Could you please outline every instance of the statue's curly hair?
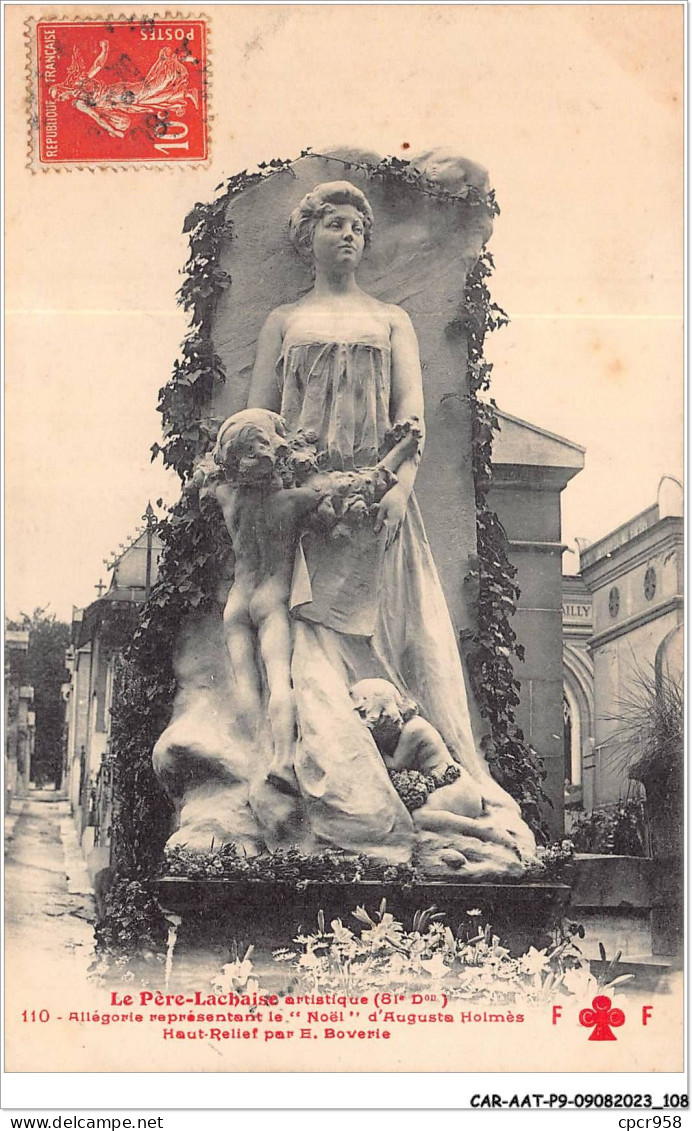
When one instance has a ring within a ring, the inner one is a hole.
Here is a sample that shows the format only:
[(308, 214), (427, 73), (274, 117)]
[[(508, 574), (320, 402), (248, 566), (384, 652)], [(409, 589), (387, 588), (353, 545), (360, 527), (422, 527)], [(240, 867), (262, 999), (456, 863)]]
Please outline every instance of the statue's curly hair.
[(303, 198), (291, 214), (289, 221), (289, 234), (294, 247), (303, 261), (312, 264), (312, 245), (314, 229), (319, 219), (340, 204), (348, 204), (357, 209), (362, 215), (366, 248), (370, 245), (373, 222), (373, 214), (372, 209), (364, 193), (348, 181), (335, 181), (319, 184)]
[(278, 414), (262, 408), (251, 408), (239, 412), (228, 418), (221, 424), (211, 456), (212, 461), (225, 472), (227, 477), (232, 480), (237, 474), (238, 468), (239, 453), (242, 446), (258, 437), (273, 433), (278, 438), (281, 447), (285, 447), (286, 426), (282, 417)]
[(380, 678), (365, 678), (354, 684), (350, 689), (350, 694), (355, 710), (364, 717), (369, 704), (382, 703), (392, 696), (401, 712), (404, 724), (419, 713), (419, 708), (415, 701), (401, 691), (388, 680)]

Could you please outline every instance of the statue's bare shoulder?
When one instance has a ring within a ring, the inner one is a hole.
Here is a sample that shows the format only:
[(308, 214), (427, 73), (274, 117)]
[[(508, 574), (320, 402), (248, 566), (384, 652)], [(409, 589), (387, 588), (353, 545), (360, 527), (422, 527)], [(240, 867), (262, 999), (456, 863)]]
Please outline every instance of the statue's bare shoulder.
[(293, 302), (282, 304), (273, 309), (267, 317), (263, 328), (276, 331), (280, 331), (283, 336), (290, 315), (301, 305), (301, 299)]
[(396, 304), (384, 303), (380, 304), (387, 316), (390, 322), (390, 327), (392, 331), (399, 329), (411, 329), (412, 325), (411, 320), (407, 312), (400, 306)]

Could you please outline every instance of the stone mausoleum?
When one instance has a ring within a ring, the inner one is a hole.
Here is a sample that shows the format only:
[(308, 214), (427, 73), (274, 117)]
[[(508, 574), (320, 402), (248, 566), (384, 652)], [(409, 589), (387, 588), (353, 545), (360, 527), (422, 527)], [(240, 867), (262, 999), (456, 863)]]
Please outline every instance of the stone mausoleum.
[(150, 587), (156, 580), (162, 544), (155, 532), (143, 530), (109, 564), (111, 578), (108, 587), (98, 584), (99, 596), (85, 608), (73, 608), (70, 646), (65, 657), (70, 678), (64, 689), (66, 708), (66, 743), (63, 785), (68, 794), (75, 826), (92, 879), (110, 866), (111, 844), (110, 830), (112, 806), (111, 709), (113, 700), (115, 667), (123, 642), (123, 632), (113, 633), (114, 618), (124, 626), (126, 637), (133, 630), (137, 613)]
[(567, 805), (589, 811), (620, 801), (640, 791), (627, 774), (638, 753), (631, 746), (631, 734), (624, 743), (622, 714), (642, 683), (665, 675), (676, 681), (682, 678), (683, 642), (684, 527), (681, 485), (669, 475), (661, 479), (655, 504), (591, 545), (580, 540), (579, 571), (562, 577), (562, 603), (564, 686), (564, 773)]

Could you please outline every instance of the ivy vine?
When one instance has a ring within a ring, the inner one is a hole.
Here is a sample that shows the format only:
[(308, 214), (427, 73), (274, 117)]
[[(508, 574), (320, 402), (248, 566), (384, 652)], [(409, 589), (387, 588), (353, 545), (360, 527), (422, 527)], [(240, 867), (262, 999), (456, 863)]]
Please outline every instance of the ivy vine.
[(516, 583), (517, 569), (509, 559), (506, 534), (496, 513), (489, 508), (487, 500), (492, 481), (492, 452), (494, 436), (500, 427), (494, 399), (483, 400), (480, 394), (489, 391), (493, 366), (484, 357), (485, 336), (509, 323), (507, 315), (491, 298), (487, 281), (494, 268), (493, 255), (485, 248), (467, 279), (464, 297), (462, 327), (467, 340), (469, 393), (472, 411), (472, 461), (475, 492), (478, 569), (471, 572), (478, 584), (478, 613), (476, 630), (471, 633), (466, 657), (473, 689), (483, 717), (488, 721), (490, 732), (484, 751), (488, 765), (495, 779), (519, 802), (524, 818), (540, 840), (547, 841), (547, 832), (541, 812), (541, 804), (553, 804), (542, 786), (546, 775), (541, 758), (528, 743), (516, 720), (521, 685), (515, 673), (511, 657), (523, 662), (525, 652), (510, 624), (521, 592)]

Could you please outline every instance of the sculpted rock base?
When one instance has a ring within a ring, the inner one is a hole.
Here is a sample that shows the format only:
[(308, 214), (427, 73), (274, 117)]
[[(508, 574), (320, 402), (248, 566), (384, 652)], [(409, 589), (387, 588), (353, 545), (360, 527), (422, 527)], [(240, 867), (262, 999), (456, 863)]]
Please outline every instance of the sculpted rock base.
[[(177, 827), (168, 842), (203, 854), (230, 842), (249, 856), (291, 845), (306, 853), (332, 849), (367, 854), (389, 863), (415, 863), (423, 874), (472, 882), (480, 879), (519, 878), (536, 856), (532, 840), (515, 804), (499, 787), (487, 821), (487, 841), (468, 834), (468, 824), (445, 808), (445, 787), (435, 791), (424, 807), (409, 814), (394, 792), (384, 764), (368, 730), (359, 719), (339, 677), (337, 660), (328, 643), (321, 652), (315, 648), (316, 625), (295, 624), (294, 673), (299, 685), (322, 710), (325, 732), (310, 730), (296, 747), (296, 785), (266, 778), (272, 752), (269, 731), (255, 749), (240, 741), (232, 706), (233, 690), (220, 613), (189, 621), (181, 635), (175, 666), (178, 687), (172, 720), (154, 748), (154, 769), (177, 802)], [(327, 733), (330, 747), (347, 751), (337, 777), (327, 772), (329, 756), (319, 757)], [(358, 659), (359, 643), (353, 640), (353, 654), (341, 660), (344, 672)], [(361, 789), (365, 778), (377, 784), (366, 793)], [(506, 843), (497, 843), (498, 828), (505, 828)], [(492, 796), (494, 783), (488, 782), (483, 792)]]

